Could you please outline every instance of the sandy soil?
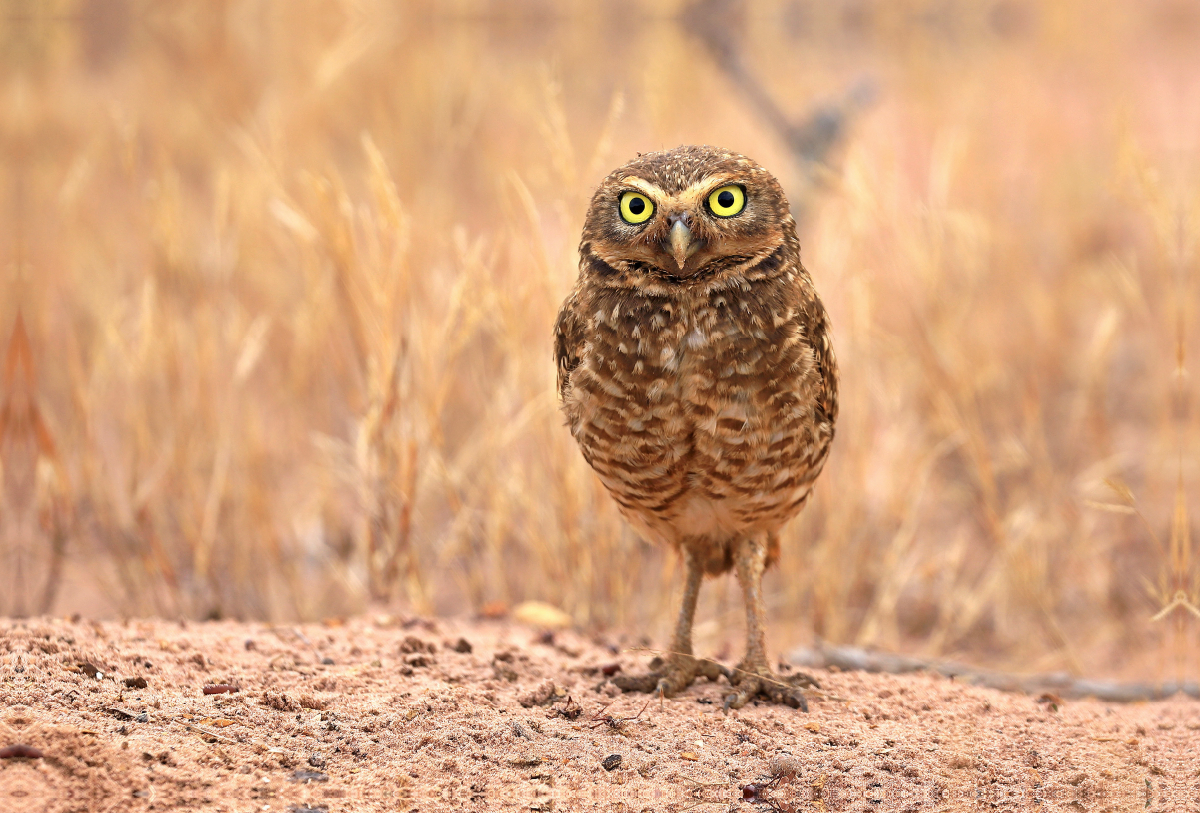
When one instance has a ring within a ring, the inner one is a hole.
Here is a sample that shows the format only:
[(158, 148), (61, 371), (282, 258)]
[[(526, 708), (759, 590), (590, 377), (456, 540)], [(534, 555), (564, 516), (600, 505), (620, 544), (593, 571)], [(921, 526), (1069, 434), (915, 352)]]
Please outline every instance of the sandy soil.
[[(205, 810), (655, 810), (932, 810), (939, 809), (1200, 810), (1200, 703), (1185, 700), (1127, 706), (1037, 698), (968, 687), (938, 676), (820, 672), (808, 713), (763, 704), (724, 714), (725, 684), (701, 683), (665, 704), (617, 692), (605, 674), (644, 667), (648, 654), (620, 651), (618, 641), (561, 631), (552, 635), (506, 622), (375, 618), (325, 626), (283, 627), (233, 623), (189, 624), (161, 621), (99, 623), (45, 619), (0, 622), (0, 811)], [(204, 694), (219, 683), (239, 689), (235, 692)]]

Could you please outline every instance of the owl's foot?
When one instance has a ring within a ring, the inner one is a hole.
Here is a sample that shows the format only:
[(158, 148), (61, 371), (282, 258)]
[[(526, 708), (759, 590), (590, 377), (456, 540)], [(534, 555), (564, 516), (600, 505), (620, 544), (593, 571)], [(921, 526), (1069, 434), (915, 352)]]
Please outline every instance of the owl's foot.
[(699, 677), (704, 677), (711, 681), (715, 681), (722, 676), (732, 679), (732, 673), (725, 667), (713, 661), (682, 654), (672, 654), (665, 659), (657, 657), (650, 662), (650, 673), (614, 676), (613, 681), (616, 686), (626, 692), (662, 693), (664, 697), (670, 697), (690, 686)]
[(741, 708), (749, 701), (760, 697), (767, 700), (808, 711), (807, 701), (800, 690), (801, 687), (820, 688), (815, 679), (805, 673), (798, 673), (784, 677), (775, 674), (766, 663), (751, 664), (743, 663), (733, 670), (730, 682), (737, 690), (726, 697), (724, 705), (725, 711)]

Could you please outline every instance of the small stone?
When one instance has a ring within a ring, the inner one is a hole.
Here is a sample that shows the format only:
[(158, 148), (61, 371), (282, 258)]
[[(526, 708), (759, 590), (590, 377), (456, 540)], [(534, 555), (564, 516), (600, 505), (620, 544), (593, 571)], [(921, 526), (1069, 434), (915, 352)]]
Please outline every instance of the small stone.
[(312, 782), (326, 782), (330, 779), (327, 774), (315, 771), (299, 770), (294, 771), (290, 781), (295, 782), (307, 783)]
[(533, 601), (526, 601), (517, 606), (513, 612), (515, 618), (526, 625), (544, 630), (562, 629), (570, 626), (574, 623), (572, 617), (560, 609), (545, 602)]

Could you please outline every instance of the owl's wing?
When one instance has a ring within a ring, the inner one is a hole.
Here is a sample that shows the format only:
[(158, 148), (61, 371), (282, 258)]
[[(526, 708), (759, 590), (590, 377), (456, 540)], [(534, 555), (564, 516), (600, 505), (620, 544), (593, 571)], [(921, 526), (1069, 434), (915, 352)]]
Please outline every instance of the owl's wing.
[(569, 388), (571, 375), (580, 363), (584, 340), (585, 323), (579, 313), (579, 298), (577, 292), (573, 292), (563, 304), (555, 324), (555, 353), (557, 365), (557, 384), (560, 398), (565, 398)]
[(822, 384), (817, 406), (831, 426), (836, 422), (839, 410), (837, 361), (829, 337), (830, 330), (827, 312), (821, 302), (813, 297), (800, 312), (807, 323), (806, 328), (808, 332)]

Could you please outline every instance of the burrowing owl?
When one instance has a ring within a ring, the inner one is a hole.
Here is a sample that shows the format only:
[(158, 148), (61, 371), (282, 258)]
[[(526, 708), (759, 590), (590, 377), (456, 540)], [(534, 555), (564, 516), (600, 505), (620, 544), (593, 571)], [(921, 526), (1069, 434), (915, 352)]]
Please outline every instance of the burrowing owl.
[[(778, 530), (802, 509), (828, 454), (838, 407), (836, 362), (829, 340), (827, 314), (801, 261), (795, 226), (784, 192), (772, 174), (743, 155), (705, 146), (687, 146), (643, 155), (608, 175), (594, 195), (583, 228), (578, 282), (560, 311), (555, 328), (558, 386), (571, 432), (625, 517), (644, 538), (677, 548), (684, 562), (686, 586), (669, 656), (655, 672), (618, 679), (621, 689), (674, 694), (699, 677), (726, 676), (734, 687), (724, 706), (738, 708), (757, 695), (804, 708), (799, 686), (812, 683), (806, 675), (778, 678), (767, 663), (761, 575), (779, 556)], [(702, 577), (735, 569), (746, 603), (748, 649), (735, 670), (692, 657), (691, 629)]]

